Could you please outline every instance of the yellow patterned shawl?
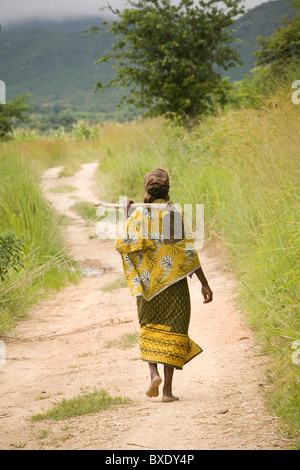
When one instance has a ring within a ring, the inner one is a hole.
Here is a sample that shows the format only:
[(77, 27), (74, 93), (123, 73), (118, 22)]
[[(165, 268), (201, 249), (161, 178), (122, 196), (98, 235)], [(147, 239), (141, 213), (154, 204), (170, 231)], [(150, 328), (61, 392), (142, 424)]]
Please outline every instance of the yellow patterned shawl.
[[(188, 235), (188, 229), (184, 221), (184, 215), (180, 207), (176, 205), (177, 214), (179, 213), (183, 222), (185, 238), (179, 241), (172, 243), (165, 243), (165, 238), (163, 235), (163, 224), (164, 216), (171, 213), (167, 210), (149, 210), (142, 207), (136, 208), (132, 214), (126, 221), (121, 237), (117, 240), (115, 248), (122, 256), (123, 266), (128, 285), (133, 296), (143, 295), (146, 300), (151, 299), (172, 284), (194, 272), (200, 265), (198, 255), (194, 247), (194, 241), (191, 235)], [(162, 199), (156, 199), (153, 203), (167, 203)]]

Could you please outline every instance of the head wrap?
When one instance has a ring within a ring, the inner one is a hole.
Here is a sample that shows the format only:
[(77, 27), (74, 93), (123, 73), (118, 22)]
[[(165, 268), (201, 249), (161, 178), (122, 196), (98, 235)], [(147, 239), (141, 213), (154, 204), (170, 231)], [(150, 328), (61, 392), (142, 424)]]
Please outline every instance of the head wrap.
[(162, 169), (155, 169), (146, 174), (144, 178), (144, 187), (147, 193), (144, 198), (144, 202), (150, 202), (160, 195), (163, 196), (167, 196), (170, 187), (169, 182), (169, 177), (167, 172)]

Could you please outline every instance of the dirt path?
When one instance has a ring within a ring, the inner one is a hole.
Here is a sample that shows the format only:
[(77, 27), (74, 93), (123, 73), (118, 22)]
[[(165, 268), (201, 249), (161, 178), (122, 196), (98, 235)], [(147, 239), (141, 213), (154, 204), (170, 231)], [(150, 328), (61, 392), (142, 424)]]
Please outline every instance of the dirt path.
[[(45, 174), (43, 182), (48, 196), (56, 207), (71, 218), (72, 222), (65, 230), (70, 253), (85, 266), (101, 274), (83, 277), (78, 286), (70, 285), (50, 299), (35, 307), (27, 320), (20, 322), (14, 334), (15, 339), (6, 339), (6, 364), (0, 364), (0, 449), (124, 449), (176, 450), (209, 449), (284, 449), (288, 443), (277, 433), (278, 419), (266, 412), (263, 403), (263, 394), (266, 386), (263, 372), (266, 359), (252, 340), (250, 332), (243, 326), (240, 314), (234, 303), (233, 282), (221, 270), (216, 259), (201, 251), (200, 255), (203, 267), (214, 293), (214, 302), (203, 306), (199, 283), (194, 278), (189, 281), (192, 304), (191, 336), (205, 351), (179, 371), (175, 371), (173, 392), (181, 398), (178, 402), (162, 403), (160, 397), (150, 399), (144, 393), (149, 381), (147, 364), (140, 360), (138, 345), (122, 351), (117, 345), (109, 347), (107, 342), (139, 330), (135, 302), (127, 288), (105, 292), (100, 289), (123, 275), (119, 256), (114, 250), (114, 242), (101, 241), (94, 237), (95, 227), (89, 226), (70, 209), (75, 200), (95, 200), (90, 185), (97, 164), (86, 164), (74, 177), (56, 178), (60, 169), (51, 169)], [(46, 421), (32, 422), (27, 419), (35, 414), (52, 407), (53, 401), (72, 397), (101, 387), (113, 395), (122, 395), (132, 398), (133, 404), (95, 414), (76, 417), (63, 421)], [(60, 194), (49, 191), (54, 187), (65, 184), (79, 188), (75, 192)]]

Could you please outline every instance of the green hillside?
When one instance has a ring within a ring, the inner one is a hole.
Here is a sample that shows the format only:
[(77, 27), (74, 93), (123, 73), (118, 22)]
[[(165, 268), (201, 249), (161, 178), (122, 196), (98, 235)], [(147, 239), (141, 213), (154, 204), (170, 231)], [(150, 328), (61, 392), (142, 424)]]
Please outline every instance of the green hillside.
[[(8, 100), (19, 94), (31, 93), (32, 97), (31, 102), (34, 106), (35, 113), (58, 113), (65, 109), (81, 113), (84, 118), (84, 112), (101, 115), (114, 112), (122, 94), (120, 89), (109, 90), (104, 94), (94, 92), (94, 85), (97, 80), (108, 81), (112, 74), (112, 64), (96, 65), (95, 61), (110, 49), (113, 38), (106, 34), (100, 18), (92, 18), (86, 20), (57, 23), (46, 23), (40, 22), (30, 23), (3, 29), (0, 34), (0, 45), (1, 49), (0, 62), (0, 77), (6, 83), (7, 95)], [(100, 25), (99, 34), (93, 35), (82, 32), (91, 25)], [(126, 116), (127, 109), (121, 113)]]
[[(113, 74), (112, 63), (96, 65), (95, 61), (108, 52), (115, 38), (106, 33), (100, 17), (60, 22), (33, 22), (3, 28), (0, 34), (0, 79), (6, 82), (8, 100), (19, 94), (31, 93), (35, 115), (42, 116), (45, 122), (55, 116), (61, 115), (57, 125), (66, 123), (78, 118), (93, 117), (98, 120), (113, 116), (122, 119), (128, 119), (137, 112), (132, 108), (124, 108), (120, 111), (116, 111), (116, 106), (123, 92), (118, 88), (108, 89), (103, 93), (94, 93), (94, 84), (98, 81), (107, 83)], [(253, 52), (259, 48), (256, 38), (259, 34), (269, 36), (281, 22), (281, 18), (284, 14), (293, 15), (292, 11), (287, 0), (280, 0), (265, 3), (249, 11), (237, 21), (235, 36), (241, 40), (237, 46), (244, 65), (227, 71), (224, 75), (229, 76), (231, 80), (239, 80), (255, 66)], [(101, 27), (98, 34), (82, 33), (92, 24)]]
[[(17, 94), (30, 93), (34, 95), (34, 102), (41, 106), (50, 105), (54, 103), (75, 109), (97, 110), (102, 109), (106, 111), (111, 107), (110, 100), (105, 97), (96, 99), (93, 90), (94, 82), (99, 79), (100, 74), (104, 79), (111, 74), (111, 67), (101, 67), (101, 72), (94, 62), (102, 53), (110, 48), (112, 39), (107, 35), (101, 26), (100, 32), (97, 36), (84, 33), (81, 31), (91, 23), (80, 21), (73, 21), (59, 24), (53, 23), (40, 23), (26, 24), (15, 27), (3, 29), (0, 35), (1, 41), (0, 72), (2, 80), (6, 82), (8, 99), (12, 98)], [(94, 17), (93, 24), (97, 22)]]

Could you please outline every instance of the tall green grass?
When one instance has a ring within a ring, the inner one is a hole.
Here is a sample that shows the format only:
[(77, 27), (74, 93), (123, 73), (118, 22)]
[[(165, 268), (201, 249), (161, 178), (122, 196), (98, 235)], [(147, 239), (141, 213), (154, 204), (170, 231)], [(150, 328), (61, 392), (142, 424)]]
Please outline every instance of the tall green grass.
[(24, 239), (24, 246), (21, 255), (23, 267), (17, 272), (11, 269), (8, 273), (8, 277), (0, 283), (0, 333), (8, 332), (15, 324), (17, 320), (25, 317), (29, 307), (52, 289), (57, 289), (64, 285), (71, 280), (76, 281), (76, 276), (74, 267), (63, 251), (63, 240), (61, 226), (61, 217), (54, 213), (49, 204), (44, 198), (40, 184), (39, 174), (36, 164), (32, 161), (23, 162), (25, 160), (11, 151), (0, 156), (1, 177), (0, 194), (0, 234), (12, 233), (19, 237)]
[[(300, 446), (299, 426), (300, 422), (299, 365), (292, 362), (293, 342), (300, 339), (299, 287), (300, 275), (300, 193), (299, 126), (300, 108), (291, 103), (289, 94), (276, 97), (264, 109), (233, 112), (219, 119), (217, 124), (210, 121), (206, 138), (211, 140), (210, 145), (214, 152), (215, 158), (227, 181), (223, 195), (223, 202), (217, 209), (215, 216), (217, 231), (222, 234), (227, 253), (241, 283), (240, 298), (245, 309), (248, 322), (255, 330), (260, 341), (272, 358), (273, 363), (269, 371), (269, 378), (274, 384), (269, 395), (269, 403), (286, 420), (292, 433), (298, 440), (297, 446)], [(216, 130), (222, 126), (222, 137), (216, 135)]]

